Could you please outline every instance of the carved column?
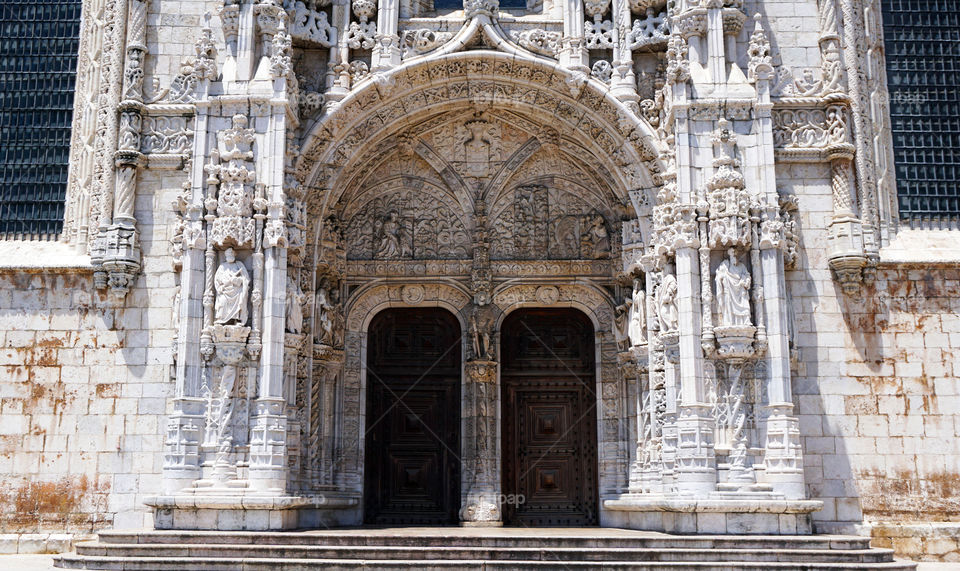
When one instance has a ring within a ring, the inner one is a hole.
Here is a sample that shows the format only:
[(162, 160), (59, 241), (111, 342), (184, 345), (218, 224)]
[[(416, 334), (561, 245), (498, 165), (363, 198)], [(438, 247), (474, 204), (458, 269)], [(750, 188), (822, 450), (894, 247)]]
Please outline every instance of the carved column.
[(377, 18), (377, 25), (376, 44), (373, 49), (372, 56), (372, 72), (388, 70), (399, 65), (401, 60), (401, 53), (398, 34), (399, 0), (380, 0)]
[(563, 23), (564, 29), (559, 57), (560, 64), (570, 69), (589, 73), (589, 58), (584, 39), (584, 24), (585, 26), (583, 0), (564, 0), (564, 19)]
[[(204, 223), (204, 191), (208, 183), (204, 166), (211, 147), (209, 139), (210, 121), (208, 95), (210, 78), (216, 74), (208, 68), (208, 73), (198, 76), (194, 140), (191, 161), (194, 166), (190, 174), (187, 202), (184, 210), (183, 255), (180, 277), (180, 304), (176, 307), (178, 328), (176, 342), (176, 382), (173, 401), (173, 411), (168, 420), (166, 447), (163, 469), (163, 493), (172, 494), (189, 487), (193, 482), (201, 477), (200, 462), (200, 447), (204, 422), (205, 402), (201, 393), (205, 364), (202, 352), (201, 336), (204, 329), (207, 252), (209, 240)], [(205, 28), (198, 46), (212, 40), (209, 28)]]
[(765, 414), (757, 415), (759, 432), (767, 437), (761, 441), (764, 448), (765, 481), (773, 486), (773, 491), (782, 494), (789, 499), (802, 499), (806, 497), (799, 439), (799, 420), (793, 415), (789, 339), (788, 303), (785, 279), (783, 250), (786, 246), (783, 223), (780, 214), (780, 198), (777, 190), (774, 152), (772, 106), (770, 99), (770, 83), (773, 78), (769, 43), (761, 26), (758, 14), (748, 51), (751, 59), (747, 74), (755, 85), (758, 97), (755, 112), (760, 135), (760, 179), (762, 195), (766, 203), (761, 208), (758, 234), (759, 264), (762, 276), (763, 297), (757, 316), (762, 316), (765, 327), (765, 341), (763, 347), (767, 366)]
[(680, 325), (679, 352), (680, 382), (677, 427), (678, 433), (677, 456), (677, 490), (699, 494), (704, 494), (714, 491), (716, 482), (716, 468), (713, 447), (714, 420), (706, 396), (703, 371), (703, 356), (700, 339), (700, 305), (697, 301), (699, 297), (699, 257), (695, 242), (676, 251), (676, 265), (678, 288), (678, 306)]
[[(147, 6), (145, 0), (131, 0), (117, 3), (116, 11), (117, 25), (112, 39), (118, 53), (115, 66), (106, 66), (113, 76), (107, 81), (115, 87), (116, 112), (119, 122), (106, 127), (105, 143), (116, 149), (113, 158), (113, 192), (107, 192), (109, 178), (104, 176), (104, 199), (101, 209), (100, 227), (96, 247), (90, 256), (95, 268), (95, 285), (99, 288), (109, 286), (115, 301), (121, 300), (127, 293), (140, 269), (140, 255), (139, 238), (134, 213), (138, 170), (143, 160), (140, 150), (140, 136), (143, 108), (143, 63), (146, 52), (145, 35)], [(124, 30), (127, 34), (124, 43)]]
[[(283, 491), (287, 478), (287, 417), (285, 407), (285, 396), (288, 390), (285, 386), (284, 364), (286, 320), (285, 309), (288, 275), (285, 180), (285, 170), (288, 121), (287, 115), (288, 101), (286, 74), (279, 63), (283, 56), (279, 51), (271, 57), (274, 77), (274, 96), (270, 104), (264, 106), (269, 114), (258, 119), (268, 121), (260, 155), (263, 166), (261, 179), (264, 185), (266, 212), (263, 224), (263, 261), (262, 348), (258, 394), (251, 426), (250, 461), (249, 475), (253, 489)], [(266, 39), (271, 42), (271, 50), (279, 49), (282, 42), (274, 42), (280, 36), (280, 14), (261, 4), (257, 19)]]
[(105, 289), (108, 284), (108, 273), (103, 266), (108, 246), (110, 228), (112, 224), (115, 187), (115, 152), (118, 148), (119, 118), (117, 111), (122, 97), (123, 73), (125, 58), (125, 36), (128, 1), (107, 2), (104, 13), (104, 32), (102, 40), (102, 56), (100, 70), (96, 134), (94, 138), (93, 188), (92, 197), (96, 202), (93, 207), (97, 209), (98, 229), (90, 253), (94, 274), (94, 284), (97, 289)]
[(614, 25), (614, 45), (612, 62), (613, 72), (611, 83), (611, 91), (619, 100), (627, 102), (636, 102), (638, 98), (636, 87), (636, 79), (633, 69), (633, 58), (627, 36), (631, 26), (631, 12), (628, 0), (612, 0), (612, 18)]
[[(716, 488), (716, 465), (713, 447), (714, 424), (704, 388), (703, 353), (701, 346), (701, 323), (700, 284), (699, 241), (707, 237), (698, 237), (693, 177), (693, 162), (691, 154), (692, 124), (688, 114), (687, 85), (688, 72), (674, 71), (672, 101), (676, 115), (674, 130), (676, 150), (676, 199), (679, 203), (677, 215), (673, 222), (679, 327), (678, 351), (679, 377), (677, 415), (676, 486), (682, 493), (707, 494)], [(688, 65), (686, 50), (674, 45), (674, 67)]]
[(856, 183), (854, 178), (853, 159), (854, 152), (852, 145), (844, 144), (830, 150), (828, 157), (831, 167), (831, 179), (833, 198), (834, 214), (829, 224), (829, 264), (845, 293), (852, 296), (859, 291), (863, 270), (868, 263), (864, 247), (864, 231), (862, 222), (855, 212)]
[(463, 412), (466, 435), (463, 457), (463, 475), (464, 483), (463, 506), (460, 512), (462, 526), (498, 526), (502, 524), (499, 501), (501, 490), (499, 465), (500, 461), (497, 415), (499, 401), (497, 381), (499, 363), (486, 359), (471, 359), (465, 363), (465, 393)]

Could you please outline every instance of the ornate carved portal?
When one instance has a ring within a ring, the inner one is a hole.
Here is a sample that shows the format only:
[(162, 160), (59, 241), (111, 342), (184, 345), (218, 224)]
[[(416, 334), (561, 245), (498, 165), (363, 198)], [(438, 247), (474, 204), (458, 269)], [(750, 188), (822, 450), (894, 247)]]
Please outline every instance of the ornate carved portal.
[[(421, 414), (455, 411), (459, 401), (461, 438), (439, 438), (460, 455), (459, 500), (451, 487), (435, 498), (433, 514), (444, 520), (491, 526), (503, 521), (502, 429), (534, 421), (530, 439), (545, 435), (530, 394), (504, 381), (504, 318), (524, 308), (577, 308), (592, 321), (594, 394), (568, 395), (560, 408), (595, 413), (595, 480), (580, 466), (576, 521), (667, 530), (687, 525), (670, 510), (687, 510), (675, 500), (711, 500), (736, 523), (743, 499), (756, 499), (769, 514), (802, 514), (765, 520), (799, 531), (802, 516), (817, 507), (805, 498), (798, 420), (792, 416), (782, 250), (790, 248), (790, 219), (782, 216), (776, 181), (768, 46), (758, 22), (751, 40), (749, 82), (722, 93), (757, 93), (756, 102), (700, 100), (690, 60), (699, 57), (713, 79), (730, 76), (725, 51), (744, 23), (738, 7), (690, 8), (677, 24), (689, 31), (669, 36), (664, 83), (650, 99), (617, 98), (633, 80), (623, 38), (614, 41), (614, 62), (596, 60), (591, 79), (585, 64), (630, 28), (616, 23), (616, 3), (595, 1), (575, 18), (584, 46), (564, 41), (556, 63), (497, 51), (487, 43), (394, 67), (403, 54), (379, 40), (397, 32), (368, 2), (354, 2), (337, 29), (350, 49), (373, 49), (369, 65), (332, 50), (329, 98), (313, 119), (302, 121), (286, 23), (273, 2), (229, 3), (224, 8), (224, 83), (210, 91), (210, 30), (197, 46), (196, 70), (175, 91), (212, 104), (198, 107), (190, 181), (178, 202), (179, 296), (175, 410), (168, 428), (165, 494), (154, 502), (161, 527), (201, 526), (198, 516), (175, 506), (221, 506), (229, 495), (238, 528), (287, 528), (391, 519), (405, 507), (387, 507), (396, 495), (365, 488), (374, 473), (386, 478), (393, 445), (366, 440), (376, 422), (376, 367), (368, 368), (369, 333), (378, 313), (391, 307), (442, 308), (456, 316), (460, 326), (459, 382), (423, 398)], [(486, 39), (498, 37), (493, 13), (474, 1), (465, 11), (467, 20), (480, 17)], [(841, 203), (833, 228), (846, 231), (854, 264), (856, 225)], [(424, 490), (453, 476), (436, 461), (429, 479), (398, 473)], [(253, 90), (241, 97), (220, 88), (245, 89), (269, 77), (276, 93)], [(502, 425), (506, 396), (529, 411)], [(835, 176), (838, 198), (855, 195), (849, 177)], [(837, 174), (850, 159), (845, 146), (832, 157)], [(562, 384), (543, 379), (540, 394), (563, 393)], [(311, 41), (326, 46), (334, 39), (319, 32)], [(577, 433), (578, 450), (592, 437)]]

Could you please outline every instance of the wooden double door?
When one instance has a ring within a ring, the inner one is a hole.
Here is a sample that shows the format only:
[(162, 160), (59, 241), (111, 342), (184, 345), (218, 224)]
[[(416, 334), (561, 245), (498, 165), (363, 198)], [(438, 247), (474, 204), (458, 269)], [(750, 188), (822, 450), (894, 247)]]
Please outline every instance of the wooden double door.
[[(458, 523), (461, 482), (461, 338), (459, 322), (445, 309), (390, 309), (377, 315), (369, 327), (367, 373), (364, 502), (364, 522), (379, 525), (441, 525)], [(501, 329), (501, 423), (503, 515), (505, 525), (542, 526), (584, 526), (597, 524), (597, 461), (594, 328), (584, 314), (574, 310), (522, 309), (508, 315)]]
[(450, 313), (438, 308), (421, 309), (391, 309), (378, 314), (369, 327), (368, 347), (364, 514), (366, 523), (384, 525), (440, 525), (457, 523), (460, 504), (460, 434), (461, 338), (459, 321)]
[(597, 460), (595, 372), (595, 344), (592, 323), (580, 311), (564, 309), (522, 309), (509, 314), (501, 329), (501, 368), (503, 491), (506, 501), (502, 510), (505, 524), (529, 526), (584, 526), (597, 524)]

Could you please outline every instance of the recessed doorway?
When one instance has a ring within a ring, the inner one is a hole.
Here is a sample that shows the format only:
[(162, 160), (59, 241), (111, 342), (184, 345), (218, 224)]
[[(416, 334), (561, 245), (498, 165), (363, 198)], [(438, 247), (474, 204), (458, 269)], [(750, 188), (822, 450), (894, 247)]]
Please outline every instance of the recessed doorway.
[(376, 315), (369, 327), (366, 390), (366, 438), (364, 485), (364, 519), (367, 524), (390, 525), (440, 525), (457, 523), (460, 504), (460, 436), (461, 330), (458, 320), (449, 312), (439, 308), (411, 309), (388, 309)]
[(501, 329), (501, 347), (503, 490), (505, 497), (517, 499), (502, 506), (506, 525), (542, 526), (585, 526), (598, 524), (597, 458), (595, 372), (595, 345), (593, 325), (583, 313), (573, 309), (520, 309), (507, 316)]

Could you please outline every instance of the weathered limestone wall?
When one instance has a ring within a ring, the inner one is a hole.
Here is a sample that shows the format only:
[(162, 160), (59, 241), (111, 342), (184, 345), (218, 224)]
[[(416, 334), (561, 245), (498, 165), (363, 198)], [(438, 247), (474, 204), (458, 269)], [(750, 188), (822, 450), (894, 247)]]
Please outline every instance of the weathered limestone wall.
[(875, 282), (865, 288), (859, 298), (844, 297), (826, 269), (826, 225), (832, 209), (827, 169), (818, 165), (796, 165), (779, 169), (784, 190), (798, 194), (803, 246), (798, 270), (786, 273), (795, 311), (797, 357), (794, 386), (804, 444), (806, 475), (811, 497), (824, 500), (824, 510), (814, 515), (820, 531), (856, 531), (859, 523), (883, 522), (872, 530), (878, 546), (893, 546), (901, 556), (960, 561), (956, 523), (960, 509), (960, 388), (954, 364), (960, 345), (960, 270), (955, 266), (923, 264), (881, 264)]
[[(81, 534), (105, 527), (131, 528), (152, 525), (150, 514), (142, 504), (143, 498), (159, 489), (166, 407), (171, 390), (173, 274), (169, 260), (170, 204), (183, 174), (170, 171), (163, 173), (144, 173), (137, 205), (144, 255), (144, 270), (121, 308), (105, 307), (103, 294), (94, 290), (88, 257), (73, 256), (69, 248), (57, 243), (0, 243), (4, 253), (0, 282), (0, 482), (0, 552), (26, 552), (64, 550), (68, 536), (46, 536), (50, 532)], [(61, 268), (29, 267), (54, 259)]]

